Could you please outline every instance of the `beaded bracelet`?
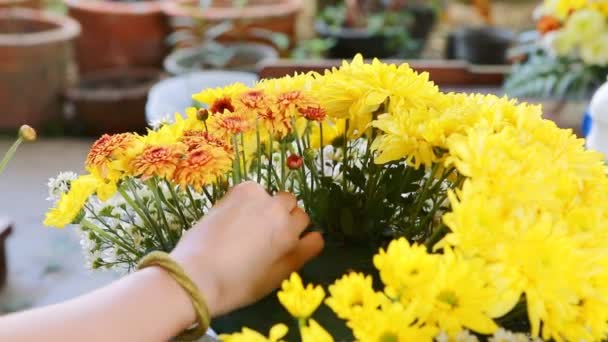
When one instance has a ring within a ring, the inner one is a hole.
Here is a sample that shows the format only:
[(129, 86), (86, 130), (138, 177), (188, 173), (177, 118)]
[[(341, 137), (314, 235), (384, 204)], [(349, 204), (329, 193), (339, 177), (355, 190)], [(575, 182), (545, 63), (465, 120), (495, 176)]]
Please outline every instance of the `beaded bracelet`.
[(186, 341), (196, 341), (206, 334), (210, 323), (210, 315), (205, 301), (197, 286), (186, 274), (182, 267), (170, 257), (166, 252), (156, 251), (148, 254), (138, 263), (138, 269), (142, 269), (151, 266), (158, 266), (164, 269), (187, 293), (191, 301), (196, 314), (197, 322), (196, 326), (185, 331), (176, 337), (177, 340)]

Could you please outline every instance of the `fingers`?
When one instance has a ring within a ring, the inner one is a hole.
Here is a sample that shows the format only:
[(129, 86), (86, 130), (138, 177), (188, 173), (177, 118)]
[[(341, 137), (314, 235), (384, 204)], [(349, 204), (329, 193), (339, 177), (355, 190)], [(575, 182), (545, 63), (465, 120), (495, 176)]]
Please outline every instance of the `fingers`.
[(273, 277), (276, 281), (277, 284), (288, 276), (293, 272), (298, 270), (305, 264), (320, 253), (324, 247), (324, 241), (322, 235), (318, 232), (311, 232), (302, 237), (293, 249), (277, 262), (276, 266), (273, 269)]
[(240, 183), (230, 188), (223, 198), (218, 202), (214, 204), (215, 209), (216, 208), (235, 205), (239, 205), (245, 202), (256, 202), (265, 200), (271, 198), (264, 188), (264, 187), (259, 184), (252, 181), (245, 181), (247, 182)]
[(278, 202), (288, 213), (291, 213), (297, 206), (297, 199), (293, 194), (285, 192), (279, 192), (274, 196), (273, 200)]
[(310, 223), (310, 219), (308, 215), (302, 208), (297, 207), (292, 210), (290, 217), (291, 224), (289, 228), (298, 238), (304, 230), (308, 227)]

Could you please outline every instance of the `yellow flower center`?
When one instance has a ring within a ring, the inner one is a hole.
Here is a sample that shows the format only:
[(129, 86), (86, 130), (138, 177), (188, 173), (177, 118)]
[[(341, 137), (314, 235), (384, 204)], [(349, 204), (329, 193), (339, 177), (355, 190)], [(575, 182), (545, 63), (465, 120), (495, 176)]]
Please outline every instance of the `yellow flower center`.
[(447, 304), (453, 309), (457, 307), (459, 303), (458, 302), (458, 298), (454, 292), (450, 290), (442, 290), (437, 297), (438, 300)]
[(379, 341), (382, 342), (397, 342), (399, 341), (398, 336), (391, 332), (386, 332), (380, 337)]

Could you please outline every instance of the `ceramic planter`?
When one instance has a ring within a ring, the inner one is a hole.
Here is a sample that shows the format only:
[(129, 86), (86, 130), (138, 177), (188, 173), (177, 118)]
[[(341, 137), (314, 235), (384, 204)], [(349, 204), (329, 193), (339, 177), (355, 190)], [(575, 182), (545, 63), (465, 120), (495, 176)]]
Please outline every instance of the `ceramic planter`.
[(69, 15), (77, 20), (82, 25), (82, 33), (76, 44), (77, 60), (81, 72), (87, 72), (113, 68), (136, 67), (161, 67), (163, 59), (167, 52), (166, 37), (169, 32), (168, 22), (161, 9), (159, 1), (123, 2), (118, 2), (98, 0), (66, 0)]
[[(226, 65), (218, 68), (224, 69), (251, 72), (256, 72), (259, 65), (263, 62), (267, 62), (278, 59), (278, 54), (275, 49), (267, 45), (256, 43), (226, 43), (226, 53), (233, 55)], [(203, 46), (198, 47), (184, 48), (176, 50), (167, 57), (164, 62), (164, 69), (171, 74), (178, 75), (190, 72), (208, 69), (219, 69), (213, 65), (208, 57), (213, 53)]]
[(57, 119), (61, 112), (61, 94), (74, 77), (73, 47), (72, 42), (79, 34), (80, 28), (77, 22), (69, 18), (51, 15), (39, 11), (19, 8), (8, 10), (0, 10), (0, 109), (0, 130), (13, 129), (25, 123), (39, 129), (46, 123)]
[(507, 30), (487, 26), (489, 27), (466, 28), (455, 31), (448, 38), (446, 53), (448, 59), (461, 59), (473, 64), (488, 65), (495, 65), (508, 64), (507, 55), (507, 51), (513, 42), (515, 38), (512, 32)]
[(369, 32), (367, 29), (358, 29), (342, 28), (339, 30), (333, 30), (322, 21), (317, 21), (315, 28), (318, 35), (323, 38), (331, 38), (335, 40), (335, 44), (328, 50), (328, 57), (335, 59), (349, 59), (360, 53), (367, 57), (387, 58), (392, 56), (397, 52), (387, 48), (387, 39), (382, 35)]
[(243, 7), (235, 6), (233, 0), (214, 0), (209, 8), (200, 8), (198, 0), (173, 0), (163, 2), (163, 7), (166, 14), (173, 19), (175, 31), (191, 30), (189, 26), (180, 24), (185, 19), (214, 23), (219, 23), (225, 21), (231, 21), (235, 28), (221, 37), (221, 41), (250, 41), (267, 42), (268, 40), (260, 37), (254, 33), (256, 29), (262, 29), (268, 32), (282, 33), (288, 36), (292, 45), (296, 40), (296, 29), (297, 15), (302, 7), (303, 0), (249, 0)]
[(143, 132), (147, 126), (145, 118), (145, 106), (149, 89), (161, 78), (161, 72), (156, 69), (114, 69), (105, 71), (83, 74), (77, 86), (70, 88), (65, 94), (74, 120), (84, 134), (94, 136), (126, 132)]

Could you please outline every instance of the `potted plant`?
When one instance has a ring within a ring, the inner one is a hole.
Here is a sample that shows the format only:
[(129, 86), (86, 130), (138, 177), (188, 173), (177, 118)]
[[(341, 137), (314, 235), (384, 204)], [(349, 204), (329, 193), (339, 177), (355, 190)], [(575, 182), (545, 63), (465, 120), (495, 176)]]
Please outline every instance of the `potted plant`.
[(169, 33), (169, 27), (167, 19), (161, 10), (160, 1), (156, 0), (134, 1), (86, 0), (66, 0), (69, 15), (77, 20), (82, 25), (82, 34), (76, 43), (76, 49), (78, 64), (81, 72), (95, 71), (111, 68), (142, 67), (160, 67), (168, 49), (166, 42), (166, 37)]
[(505, 91), (511, 95), (529, 99), (545, 104), (551, 114), (573, 117), (575, 120), (581, 117), (592, 94), (605, 81), (608, 73), (608, 9), (600, 3), (592, 3), (566, 4), (560, 7), (553, 1), (545, 1), (537, 12), (537, 29), (524, 35), (519, 46), (514, 49), (514, 54), (520, 57), (521, 62), (516, 65), (505, 82)]
[[(407, 65), (389, 65), (376, 60), (367, 65), (360, 56), (320, 75), (311, 73), (261, 81), (252, 88), (239, 84), (201, 91), (192, 97), (210, 106), (205, 110), (190, 109), (144, 136), (131, 134), (105, 135), (95, 142), (86, 160), (86, 174), (63, 181), (55, 191), (59, 198), (46, 215), (45, 224), (59, 227), (78, 224), (86, 255), (92, 268), (134, 270), (139, 260), (152, 251), (172, 251), (181, 236), (235, 185), (247, 180), (260, 182), (269, 193), (292, 192), (303, 210), (309, 214), (312, 227), (291, 227), (301, 234), (293, 244), (324, 235), (325, 247), (318, 264), (305, 265), (301, 277), (294, 273), (284, 281), (279, 292), (269, 297), (277, 305), (249, 308), (256, 321), (243, 322), (249, 329), (219, 337), (225, 341), (335, 341), (371, 341), (468, 341), (605, 340), (607, 334), (608, 250), (604, 218), (608, 215), (608, 178), (603, 154), (585, 149), (569, 130), (561, 129), (541, 117), (541, 108), (494, 95), (443, 93), (423, 74), (418, 74)], [(341, 322), (349, 337), (320, 315), (320, 305)]]
[(432, 7), (409, 3), (405, 1), (375, 1), (347, 0), (342, 3), (327, 6), (323, 8), (318, 17), (315, 27), (318, 35), (323, 38), (333, 38), (336, 42), (328, 51), (329, 58), (351, 58), (358, 53), (363, 53), (368, 56), (379, 57), (395, 57), (410, 58), (418, 56), (436, 20), (436, 12)]
[(297, 17), (304, 0), (180, 0), (164, 1), (163, 6), (165, 12), (173, 22), (173, 26), (176, 31), (191, 30), (190, 24), (184, 25), (184, 20), (189, 19), (214, 25), (228, 21), (233, 23), (231, 30), (222, 33), (221, 41), (259, 41), (267, 43), (266, 37), (260, 37), (259, 32), (270, 32), (279, 33), (287, 37), (290, 42), (296, 42), (296, 27)]
[(461, 59), (473, 64), (484, 65), (504, 65), (509, 64), (508, 57), (508, 51), (514, 41), (514, 35), (510, 30), (492, 26), (483, 26), (479, 27), (468, 27), (459, 29), (453, 32), (448, 36), (447, 51), (447, 59)]
[(25, 121), (36, 128), (40, 128), (61, 116), (61, 94), (74, 79), (73, 40), (79, 35), (80, 27), (76, 21), (67, 17), (53, 15), (34, 10), (18, 8), (0, 10), (0, 107), (2, 111), (0, 118), (0, 130), (13, 129)]
[(161, 77), (161, 72), (156, 69), (112, 69), (84, 74), (76, 85), (68, 89), (65, 94), (69, 116), (78, 132), (91, 136), (98, 136), (104, 133), (144, 132), (147, 126), (145, 115), (145, 107), (149, 90)]
[[(232, 30), (234, 26), (232, 22), (227, 21), (217, 24), (199, 22), (197, 26), (204, 36), (202, 42), (198, 40), (198, 35), (185, 33), (172, 35), (172, 43), (178, 46), (192, 46), (183, 48), (178, 48), (165, 58), (164, 65), (166, 71), (173, 75), (177, 75), (195, 71), (210, 69), (220, 69), (256, 72), (259, 63), (278, 59), (278, 51), (270, 45), (253, 42), (248, 42), (244, 36), (242, 41), (236, 42), (220, 42), (219, 37)], [(276, 34), (271, 32), (269, 38)]]

